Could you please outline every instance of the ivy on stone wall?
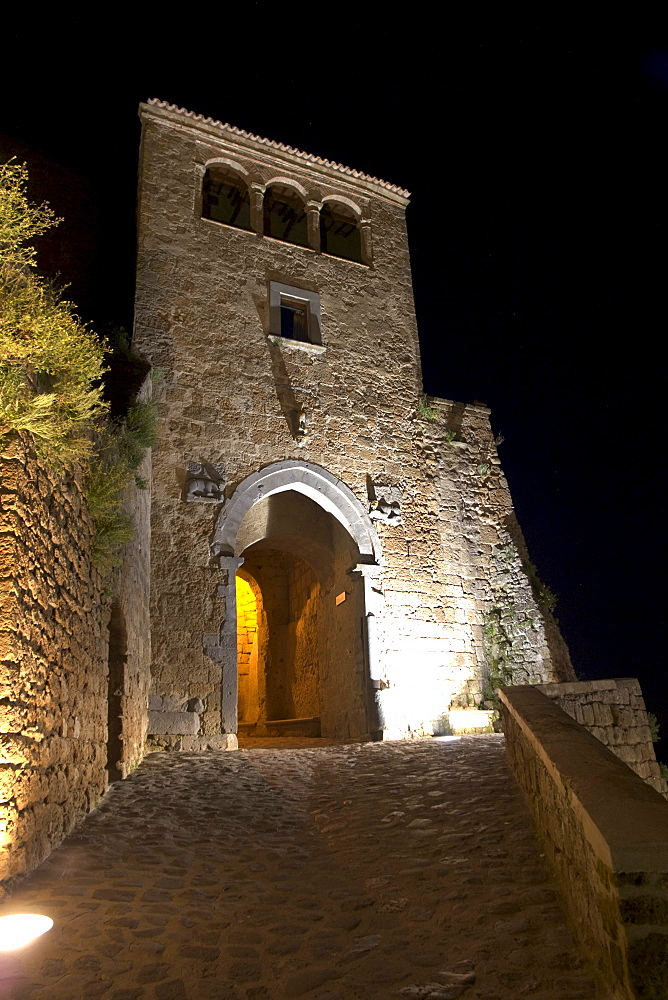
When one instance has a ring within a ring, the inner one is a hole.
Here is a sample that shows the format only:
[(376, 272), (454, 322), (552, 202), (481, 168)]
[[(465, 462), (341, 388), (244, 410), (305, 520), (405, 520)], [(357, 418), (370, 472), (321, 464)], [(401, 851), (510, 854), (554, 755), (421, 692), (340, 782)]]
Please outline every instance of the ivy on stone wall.
[(432, 422), (438, 419), (438, 411), (430, 404), (428, 396), (423, 392), (418, 398), (417, 405), (417, 411), (420, 418), (430, 422)]
[(535, 683), (536, 678), (526, 660), (526, 650), (522, 649), (527, 630), (535, 627), (534, 614), (526, 607), (519, 607), (517, 603), (518, 596), (514, 593), (513, 578), (519, 570), (528, 582), (537, 605), (543, 613), (551, 613), (556, 601), (555, 595), (537, 576), (536, 568), (526, 555), (522, 556), (513, 541), (504, 541), (496, 547), (495, 559), (497, 570), (494, 582), (495, 602), (483, 616), (483, 640), (486, 668), (483, 690), (483, 698), (486, 705), (499, 711), (497, 689), (502, 686)]
[(529, 683), (529, 674), (523, 664), (518, 664), (514, 658), (514, 647), (517, 629), (523, 625), (531, 625), (530, 617), (519, 613), (509, 600), (495, 605), (483, 615), (483, 636), (487, 670), (483, 695), (485, 702), (490, 702), (492, 707), (499, 710), (499, 704), (497, 692), (498, 687), (517, 684)]

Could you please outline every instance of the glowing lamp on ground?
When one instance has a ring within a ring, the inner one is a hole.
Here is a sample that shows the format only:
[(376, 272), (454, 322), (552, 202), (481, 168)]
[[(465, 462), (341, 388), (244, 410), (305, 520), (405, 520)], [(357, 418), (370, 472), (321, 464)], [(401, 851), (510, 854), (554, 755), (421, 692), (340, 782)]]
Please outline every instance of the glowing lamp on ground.
[(53, 925), (53, 920), (46, 916), (38, 914), (24, 913), (22, 914), (12, 914), (0, 917), (0, 952), (6, 952), (21, 948), (49, 930)]

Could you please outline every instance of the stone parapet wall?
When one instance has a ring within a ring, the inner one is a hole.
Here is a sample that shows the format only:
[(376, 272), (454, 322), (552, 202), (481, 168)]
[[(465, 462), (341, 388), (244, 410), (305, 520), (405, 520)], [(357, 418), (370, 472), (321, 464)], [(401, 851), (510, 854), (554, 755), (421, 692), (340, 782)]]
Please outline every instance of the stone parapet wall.
[(662, 1000), (668, 980), (668, 802), (548, 697), (532, 685), (500, 689), (508, 756), (513, 773), (526, 795), (549, 860), (557, 877), (578, 942), (600, 983), (605, 1000)]
[(623, 678), (578, 682), (541, 684), (538, 688), (612, 751), (621, 760), (659, 792), (666, 794), (666, 782), (661, 778), (659, 766), (656, 759), (647, 713), (639, 682), (636, 678)]

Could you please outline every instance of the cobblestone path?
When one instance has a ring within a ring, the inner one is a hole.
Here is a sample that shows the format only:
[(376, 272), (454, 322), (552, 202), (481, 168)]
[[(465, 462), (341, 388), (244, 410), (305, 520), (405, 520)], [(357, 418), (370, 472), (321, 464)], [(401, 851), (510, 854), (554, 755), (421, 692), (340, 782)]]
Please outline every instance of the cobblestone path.
[(507, 770), (502, 736), (331, 746), (318, 741), (257, 741), (236, 753), (153, 753), (126, 781), (113, 785), (102, 804), (46, 863), (25, 880), (1, 910), (45, 912), (55, 920), (54, 929), (20, 953), (2, 958), (1, 1000), (255, 1000), (389, 1000), (395, 998), (486, 1000), (585, 1000), (596, 995), (576, 953), (520, 795)]

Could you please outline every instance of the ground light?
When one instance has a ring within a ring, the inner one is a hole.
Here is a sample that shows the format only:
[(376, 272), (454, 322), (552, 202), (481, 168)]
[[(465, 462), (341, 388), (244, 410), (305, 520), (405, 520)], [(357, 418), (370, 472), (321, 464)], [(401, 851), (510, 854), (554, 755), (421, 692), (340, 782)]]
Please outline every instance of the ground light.
[(21, 948), (53, 927), (53, 920), (47, 916), (31, 913), (22, 913), (20, 914), (12, 914), (0, 917), (0, 952), (6, 952)]

